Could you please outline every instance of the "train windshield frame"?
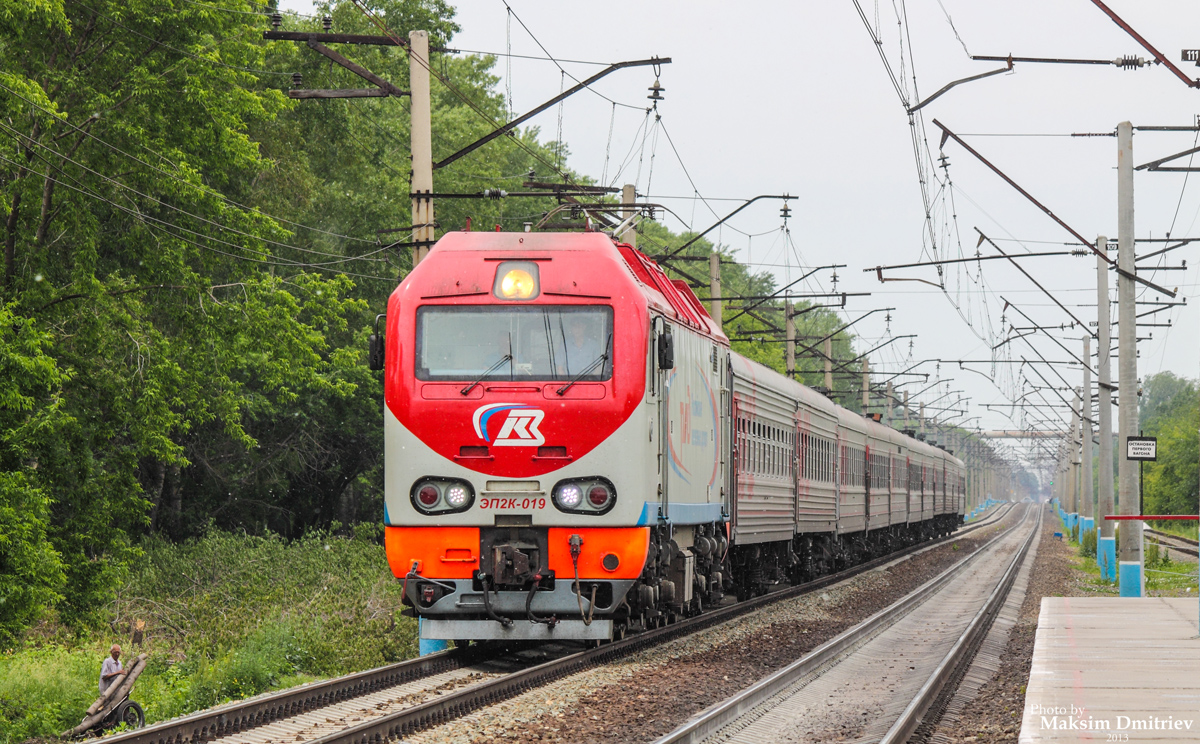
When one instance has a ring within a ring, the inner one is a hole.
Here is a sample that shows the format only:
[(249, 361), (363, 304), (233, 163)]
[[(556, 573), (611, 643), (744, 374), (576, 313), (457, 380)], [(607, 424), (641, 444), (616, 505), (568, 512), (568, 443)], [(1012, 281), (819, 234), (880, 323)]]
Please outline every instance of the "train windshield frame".
[(560, 381), (603, 381), (611, 379), (613, 364), (613, 308), (606, 305), (530, 305), (520, 306), (498, 305), (428, 305), (417, 308), (414, 374), (421, 381)]

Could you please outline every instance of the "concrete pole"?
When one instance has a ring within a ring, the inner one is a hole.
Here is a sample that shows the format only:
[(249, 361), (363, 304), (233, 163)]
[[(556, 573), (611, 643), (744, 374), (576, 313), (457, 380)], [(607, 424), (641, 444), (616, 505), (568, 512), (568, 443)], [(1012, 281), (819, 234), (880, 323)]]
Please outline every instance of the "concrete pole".
[(414, 267), (428, 254), (435, 236), (433, 200), (423, 195), (433, 193), (433, 173), (431, 135), (431, 107), (428, 32), (416, 30), (409, 32), (410, 101), (410, 138), (412, 174), (411, 191), (412, 195), (412, 207), (413, 241), (419, 243), (411, 249)]
[(1093, 398), (1091, 380), (1091, 371), (1090, 334), (1083, 337), (1083, 358), (1085, 362), (1083, 373), (1083, 392), (1081, 413), (1082, 465), (1082, 480), (1081, 489), (1083, 500), (1081, 513), (1083, 521), (1080, 534), (1095, 529), (1095, 502), (1093, 472), (1093, 429), (1092, 422)]
[(1081, 508), (1081, 476), (1080, 472), (1081, 446), (1081, 390), (1076, 388), (1072, 406), (1072, 415), (1070, 439), (1070, 446), (1068, 451), (1070, 472), (1071, 528), (1078, 527), (1082, 530), (1080, 522)]
[(920, 433), (923, 434), (926, 432), (925, 412), (925, 404), (923, 401), (919, 406), (919, 423)]
[(825, 386), (832, 395), (833, 390), (832, 369), (832, 339), (824, 339), (824, 382)]
[(885, 423), (891, 427), (894, 408), (894, 391), (892, 382), (886, 382), (885, 399)]
[(870, 403), (869, 398), (869, 365), (868, 360), (864, 358), (862, 362), (862, 413), (867, 414)]
[[(1139, 474), (1137, 463), (1126, 458), (1127, 439), (1138, 434), (1139, 421), (1137, 387), (1135, 287), (1132, 276), (1135, 271), (1134, 256), (1134, 196), (1132, 140), (1132, 125), (1122, 121), (1118, 126), (1118, 263), (1122, 271), (1118, 274), (1119, 352), (1119, 440), (1122, 450), (1118, 454), (1119, 503), (1122, 516), (1140, 514), (1139, 493)], [(1119, 596), (1139, 597), (1144, 595), (1142, 524), (1137, 521), (1122, 521), (1120, 525)]]
[[(1108, 284), (1108, 263), (1097, 255), (1097, 298), (1098, 346), (1097, 350), (1099, 451), (1098, 472), (1098, 511), (1096, 515), (1099, 525), (1097, 559), (1103, 577), (1114, 583), (1117, 579), (1115, 540), (1115, 522), (1103, 518), (1108, 515), (1114, 515), (1112, 413), (1112, 390), (1110, 364), (1111, 326)], [(1108, 242), (1106, 237), (1097, 237), (1097, 248), (1107, 256)]]
[(722, 312), (721, 289), (720, 264), (720, 254), (712, 253), (709, 258), (710, 289), (711, 307), (711, 314), (718, 327), (722, 326)]
[(910, 428), (909, 394), (906, 390), (903, 395), (904, 423), (904, 428), (906, 429)]
[(785, 354), (786, 370), (789, 378), (794, 379), (795, 365), (795, 323), (793, 313), (793, 306), (791, 302), (785, 302), (785, 319), (786, 342)]
[[(622, 189), (622, 209), (621, 213), (623, 221), (631, 217), (635, 214), (636, 210), (633, 206), (636, 202), (636, 195), (635, 186), (631, 184), (625, 184)], [(631, 226), (618, 237), (618, 241), (629, 244), (632, 247), (636, 248), (637, 236), (636, 230)]]

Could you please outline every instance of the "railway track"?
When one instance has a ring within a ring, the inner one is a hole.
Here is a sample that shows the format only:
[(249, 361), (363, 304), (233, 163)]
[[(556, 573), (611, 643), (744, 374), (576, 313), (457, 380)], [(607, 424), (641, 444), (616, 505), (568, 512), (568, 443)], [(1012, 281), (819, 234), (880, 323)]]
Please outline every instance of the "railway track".
[(687, 721), (655, 744), (723, 742), (817, 741), (850, 738), (898, 744), (931, 729), (973, 654), (1000, 608), (1040, 527), (1041, 511), (1028, 534), (1022, 530), (1033, 510), (1028, 510), (1021, 522), (966, 559), (862, 623), (837, 636), (790, 665)]
[(594, 665), (606, 663), (652, 646), (729, 620), (778, 601), (812, 592), (997, 523), (1013, 509), (1011, 503), (948, 536), (909, 547), (820, 579), (714, 610), (693, 618), (586, 651), (578, 651), (566, 644), (514, 654), (495, 649), (448, 651), (342, 677), (260, 696), (94, 741), (104, 744), (195, 744), (218, 741), (222, 744), (251, 744), (281, 741), (326, 744), (368, 744), (436, 725)]
[(1152, 537), (1161, 547), (1195, 558), (1200, 558), (1200, 542), (1176, 535), (1152, 529), (1145, 529), (1145, 534)]

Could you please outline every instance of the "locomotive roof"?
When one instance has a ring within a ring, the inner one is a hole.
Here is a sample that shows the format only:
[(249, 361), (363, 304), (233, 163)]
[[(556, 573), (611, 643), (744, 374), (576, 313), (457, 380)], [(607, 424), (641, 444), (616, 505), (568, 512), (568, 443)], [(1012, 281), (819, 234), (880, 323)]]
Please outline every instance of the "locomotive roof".
[(589, 253), (607, 255), (622, 265), (643, 295), (651, 312), (667, 317), (677, 323), (727, 346), (729, 342), (719, 325), (714, 322), (707, 309), (685, 282), (669, 278), (655, 262), (632, 246), (618, 242), (606, 234), (599, 232), (564, 233), (514, 232), (459, 232), (445, 233), (432, 250), (438, 253), (462, 252), (491, 254), (506, 260), (534, 259), (548, 256), (569, 262), (571, 253)]

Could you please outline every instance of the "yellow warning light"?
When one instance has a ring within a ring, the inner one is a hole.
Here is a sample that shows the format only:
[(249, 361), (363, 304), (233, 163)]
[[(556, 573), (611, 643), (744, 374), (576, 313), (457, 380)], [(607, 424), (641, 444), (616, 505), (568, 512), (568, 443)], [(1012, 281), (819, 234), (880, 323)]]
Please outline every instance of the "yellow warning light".
[(514, 300), (527, 300), (535, 298), (539, 293), (537, 265), (531, 262), (506, 262), (499, 266), (497, 272), (497, 279), (494, 289), (494, 293), (499, 299)]

